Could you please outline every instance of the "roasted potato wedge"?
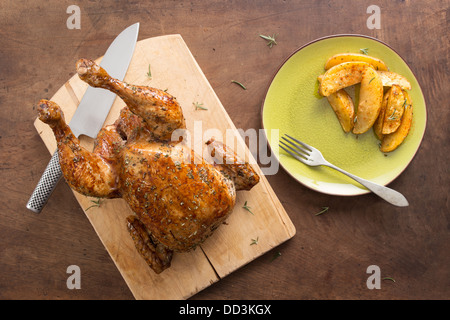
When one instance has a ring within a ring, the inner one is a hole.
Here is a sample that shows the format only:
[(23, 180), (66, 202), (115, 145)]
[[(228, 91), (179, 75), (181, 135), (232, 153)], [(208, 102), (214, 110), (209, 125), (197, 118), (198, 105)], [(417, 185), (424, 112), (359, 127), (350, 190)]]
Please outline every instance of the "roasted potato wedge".
[(411, 90), (411, 85), (409, 81), (403, 76), (394, 72), (386, 71), (378, 71), (378, 72), (384, 87), (389, 87), (395, 84), (399, 86), (404, 90)]
[(342, 54), (337, 54), (328, 59), (324, 66), (325, 70), (327, 70), (334, 66), (345, 62), (356, 61), (360, 61), (369, 63), (372, 67), (376, 70), (388, 71), (388, 68), (384, 62), (380, 59), (363, 54), (355, 53), (340, 53)]
[(357, 83), (361, 82), (362, 73), (366, 68), (371, 67), (369, 63), (358, 61), (354, 62), (345, 62), (337, 65), (327, 70), (323, 75), (318, 77), (319, 83), (319, 92), (321, 95), (326, 97), (335, 92), (346, 87), (353, 85)]
[(405, 110), (399, 128), (394, 132), (388, 135), (384, 135), (381, 143), (380, 150), (383, 152), (390, 152), (394, 151), (397, 147), (403, 143), (409, 132), (411, 127), (413, 116), (413, 104), (408, 94), (405, 90), (403, 93), (406, 99)]
[[(326, 97), (337, 117), (344, 132), (351, 132), (358, 135), (366, 132), (372, 127), (377, 138), (381, 141), (379, 149), (383, 152), (389, 152), (395, 150), (404, 140), (408, 134), (411, 126), (413, 116), (412, 103), (407, 93), (412, 87), (408, 79), (397, 73), (389, 71), (387, 65), (380, 59), (370, 56), (357, 53), (340, 53), (329, 58), (324, 65), (325, 72), (317, 77), (318, 93), (321, 97)], [(353, 90), (355, 103), (353, 102)]]
[(383, 128), (384, 116), (386, 109), (391, 89), (390, 87), (387, 92), (384, 95), (379, 115), (375, 123), (374, 124), (373, 129), (376, 136), (380, 141), (383, 139), (383, 135), (382, 130)]
[(354, 125), (354, 105), (352, 99), (348, 93), (343, 89), (338, 91), (327, 96), (328, 101), (335, 113), (339, 121), (342, 128), (346, 133), (351, 131)]
[(361, 82), (359, 102), (356, 117), (356, 121), (352, 132), (355, 134), (361, 134), (369, 130), (373, 126), (379, 115), (383, 97), (383, 86), (380, 78), (377, 72), (371, 67), (367, 67), (363, 70)]
[(397, 130), (401, 123), (402, 116), (405, 108), (406, 100), (404, 96), (401, 88), (397, 85), (393, 85), (389, 91), (390, 92), (387, 105), (385, 110), (382, 129), (382, 134), (389, 134)]

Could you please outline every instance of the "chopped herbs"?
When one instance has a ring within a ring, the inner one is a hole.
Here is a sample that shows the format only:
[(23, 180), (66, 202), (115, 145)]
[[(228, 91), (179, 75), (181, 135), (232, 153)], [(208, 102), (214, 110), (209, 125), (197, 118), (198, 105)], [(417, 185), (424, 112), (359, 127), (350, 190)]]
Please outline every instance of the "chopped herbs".
[(395, 283), (396, 282), (395, 279), (394, 279), (391, 277), (385, 277), (381, 279), (384, 280), (389, 280)]
[(193, 103), (193, 104), (195, 108), (195, 110), (208, 110), (207, 108), (203, 107), (203, 103), (200, 103), (197, 102)]
[(369, 48), (361, 48), (360, 51), (362, 54), (368, 55), (368, 52)]
[(242, 208), (246, 210), (252, 214), (253, 215), (254, 215), (252, 211), (250, 209), (252, 208), (247, 205), (247, 201), (245, 201), (244, 206)]
[(322, 207), (322, 210), (319, 212), (315, 214), (317, 216), (322, 214), (323, 213), (327, 212), (329, 209), (329, 207)]
[(402, 103), (402, 108), (403, 106), (406, 110), (408, 106), (407, 102), (407, 99), (405, 99), (403, 105)]
[(269, 48), (272, 48), (272, 46), (277, 44), (276, 39), (275, 40), (276, 35), (275, 34), (272, 36), (258, 35), (262, 38), (267, 41), (267, 46), (268, 44)]
[(237, 81), (233, 80), (230, 82), (237, 84), (245, 90), (246, 90), (246, 87), (241, 83)]
[(271, 262), (278, 258), (278, 257), (282, 255), (281, 254), (278, 250), (273, 256), (271, 260)]
[(101, 199), (99, 198), (96, 200), (89, 200), (93, 203), (95, 203), (89, 207), (84, 211), (86, 211), (94, 207), (100, 207), (101, 201)]
[(397, 118), (396, 114), (395, 116), (396, 110), (394, 110), (392, 114), (388, 117), (388, 120), (396, 120)]
[(251, 239), (252, 243), (251, 241), (250, 245), (257, 245), (259, 240), (259, 237), (255, 238), (257, 239)]
[(150, 64), (149, 64), (147, 76), (150, 78), (152, 78), (151, 69), (151, 68)]

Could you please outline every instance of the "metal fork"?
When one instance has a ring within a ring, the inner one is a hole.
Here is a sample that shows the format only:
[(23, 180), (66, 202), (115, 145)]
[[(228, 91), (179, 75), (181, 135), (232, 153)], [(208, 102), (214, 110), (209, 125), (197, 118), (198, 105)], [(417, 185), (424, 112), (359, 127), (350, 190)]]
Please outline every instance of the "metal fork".
[(310, 166), (327, 166), (336, 170), (346, 175), (355, 180), (380, 197), (393, 205), (403, 207), (409, 205), (408, 201), (401, 193), (389, 188), (358, 177), (332, 164), (325, 159), (319, 150), (290, 136), (287, 134), (281, 138), (288, 143), (286, 143), (280, 140), (280, 147), (289, 154), (299, 161)]

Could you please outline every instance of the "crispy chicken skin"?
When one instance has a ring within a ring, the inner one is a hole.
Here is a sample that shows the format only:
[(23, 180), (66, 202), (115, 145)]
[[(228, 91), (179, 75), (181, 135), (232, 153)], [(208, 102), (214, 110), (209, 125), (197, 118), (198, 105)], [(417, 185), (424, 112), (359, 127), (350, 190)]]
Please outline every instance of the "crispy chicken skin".
[[(113, 198), (118, 196), (117, 182), (116, 175), (112, 166), (107, 160), (100, 155), (98, 147), (96, 152), (90, 152), (81, 147), (78, 138), (75, 137), (69, 127), (66, 123), (61, 109), (57, 104), (51, 101), (41, 100), (38, 106), (39, 115), (40, 120), (48, 124), (53, 130), (57, 143), (59, 159), (62, 172), (68, 184), (75, 190), (87, 196), (98, 197)], [(113, 133), (106, 135), (105, 133), (107, 129), (102, 129), (103, 132), (98, 136), (104, 138), (102, 154), (106, 156), (111, 153), (111, 145), (106, 146), (107, 140), (113, 139)]]
[(130, 85), (109, 76), (106, 71), (90, 60), (81, 59), (77, 63), (77, 71), (81, 79), (92, 86), (104, 88), (116, 93), (126, 104), (115, 123), (101, 129), (95, 141), (92, 153), (83, 148), (66, 123), (60, 107), (52, 101), (41, 100), (38, 107), (39, 118), (52, 128), (57, 142), (61, 168), (66, 181), (76, 191), (87, 196), (107, 198), (123, 198), (135, 214), (127, 218), (126, 224), (138, 251), (153, 270), (158, 274), (170, 266), (173, 253), (188, 251), (204, 241), (232, 212), (236, 199), (236, 190), (249, 190), (259, 182), (259, 177), (249, 164), (239, 160), (235, 153), (220, 142), (211, 139), (207, 144), (215, 163), (193, 160), (199, 157), (181, 141), (171, 141), (172, 132), (177, 129), (185, 129), (185, 123), (181, 107), (173, 96), (163, 91), (148, 87)]
[(127, 105), (133, 113), (141, 116), (145, 123), (149, 131), (153, 134), (155, 139), (162, 140), (170, 140), (172, 132), (178, 128), (185, 128), (185, 123), (181, 107), (173, 96), (159, 89), (143, 86), (131, 85), (108, 76), (107, 72), (93, 61), (85, 59), (80, 59), (76, 65), (78, 74), (80, 78), (91, 86), (103, 88), (111, 91), (117, 94)]

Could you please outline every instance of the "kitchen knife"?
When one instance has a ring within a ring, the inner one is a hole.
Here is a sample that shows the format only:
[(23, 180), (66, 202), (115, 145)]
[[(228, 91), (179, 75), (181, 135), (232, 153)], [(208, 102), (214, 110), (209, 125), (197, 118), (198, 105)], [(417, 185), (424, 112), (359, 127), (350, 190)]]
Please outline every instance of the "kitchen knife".
[[(77, 137), (84, 135), (95, 138), (102, 127), (112, 105), (117, 95), (107, 90), (99, 88), (88, 87), (69, 124), (73, 134)], [(123, 80), (131, 60), (135, 47), (139, 30), (139, 23), (136, 23), (121, 32), (115, 39), (107, 50), (100, 63), (101, 66), (115, 79)], [(31, 196), (26, 207), (36, 213), (40, 213), (54, 189), (62, 174), (59, 162), (58, 151), (56, 150)]]

